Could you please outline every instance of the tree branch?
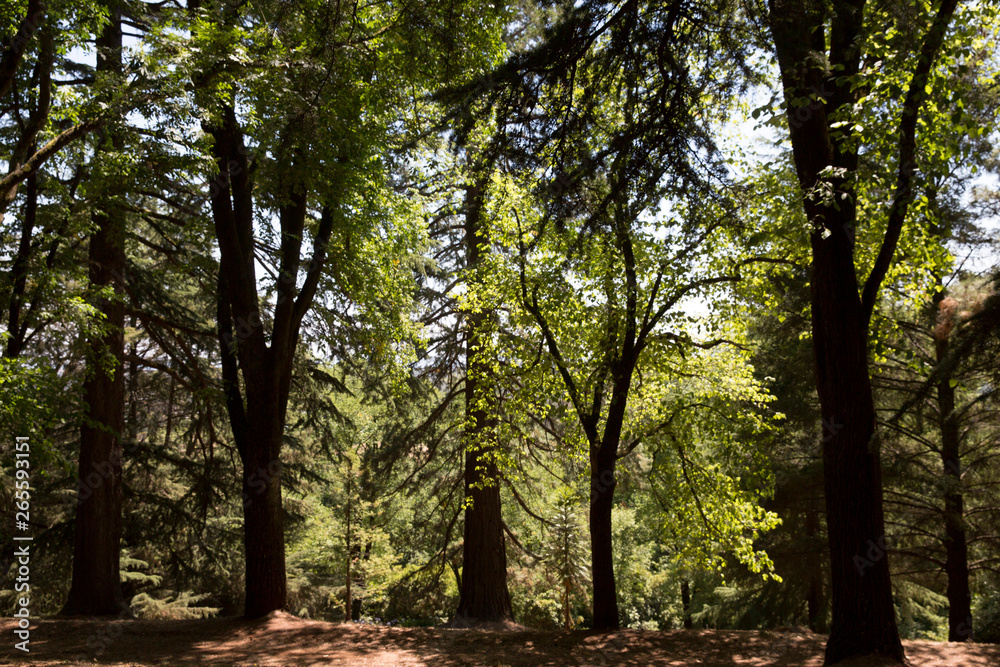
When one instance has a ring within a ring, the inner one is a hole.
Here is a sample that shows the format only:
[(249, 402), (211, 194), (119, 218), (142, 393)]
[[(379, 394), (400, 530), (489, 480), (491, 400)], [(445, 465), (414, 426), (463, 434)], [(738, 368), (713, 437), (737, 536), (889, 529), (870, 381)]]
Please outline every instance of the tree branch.
[(880, 287), (890, 267), (913, 194), (912, 182), (916, 169), (916, 129), (919, 112), (928, 95), (926, 91), (930, 71), (944, 40), (948, 26), (957, 6), (958, 0), (942, 0), (940, 7), (924, 39), (917, 64), (904, 101), (900, 126), (899, 163), (895, 193), (890, 207), (886, 232), (876, 260), (863, 288), (862, 299), (862, 313), (867, 327), (870, 323)]

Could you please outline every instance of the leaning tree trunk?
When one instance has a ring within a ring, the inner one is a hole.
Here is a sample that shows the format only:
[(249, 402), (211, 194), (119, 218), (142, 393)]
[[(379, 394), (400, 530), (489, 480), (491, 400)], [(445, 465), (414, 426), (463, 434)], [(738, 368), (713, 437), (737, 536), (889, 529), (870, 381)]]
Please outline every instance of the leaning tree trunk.
[[(120, 542), (122, 527), (122, 434), (124, 427), (124, 327), (125, 313), (123, 280), (126, 267), (125, 250), (125, 219), (121, 207), (107, 204), (111, 189), (105, 186), (104, 198), (93, 218), (97, 228), (89, 240), (89, 276), (92, 289), (114, 288), (114, 297), (100, 299), (96, 306), (103, 316), (103, 333), (92, 338), (89, 344), (88, 371), (84, 386), (84, 401), (87, 411), (82, 420), (72, 579), (69, 596), (61, 613), (69, 615), (109, 615), (121, 613), (125, 606), (120, 579)], [(120, 5), (112, 1), (110, 19), (97, 41), (97, 72), (121, 72), (122, 41)], [(120, 141), (108, 131), (100, 137), (115, 150), (120, 149)]]
[[(467, 329), (466, 420), (465, 494), (468, 504), (465, 511), (462, 576), (460, 598), (455, 618), (479, 621), (500, 621), (513, 619), (512, 606), (507, 583), (506, 553), (501, 510), (499, 470), (497, 464), (496, 419), (492, 415), (496, 408), (492, 390), (488, 383), (489, 361), (481, 348), (489, 331), (490, 313), (476, 311), (468, 313), (465, 320)], [(484, 238), (481, 227), (483, 188), (481, 183), (469, 187), (466, 198), (466, 248), (467, 268), (471, 281), (479, 269)]]
[[(944, 498), (944, 511), (947, 588), (947, 596), (949, 604), (949, 641), (968, 641), (972, 634), (971, 596), (969, 578), (968, 549), (964, 517), (964, 501), (961, 483), (961, 462), (959, 426), (955, 413), (955, 390), (949, 377), (944, 377), (937, 385), (939, 424), (941, 435), (941, 455), (945, 483)], [(938, 321), (934, 333), (936, 358), (939, 364), (947, 357), (950, 345), (950, 335), (953, 325), (954, 312), (944, 298), (943, 290), (936, 295), (935, 304), (938, 309)]]

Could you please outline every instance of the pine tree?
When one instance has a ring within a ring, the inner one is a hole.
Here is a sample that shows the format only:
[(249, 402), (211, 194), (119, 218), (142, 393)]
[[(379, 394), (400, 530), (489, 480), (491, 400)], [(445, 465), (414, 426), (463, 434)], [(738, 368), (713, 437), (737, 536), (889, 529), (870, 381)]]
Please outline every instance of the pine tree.
[(556, 574), (561, 590), (561, 595), (564, 629), (569, 630), (573, 627), (571, 615), (571, 597), (574, 592), (581, 591), (588, 580), (589, 574), (587, 565), (589, 558), (579, 516), (576, 511), (578, 499), (572, 491), (564, 488), (560, 490), (549, 528), (549, 540), (543, 554), (545, 561), (550, 569)]

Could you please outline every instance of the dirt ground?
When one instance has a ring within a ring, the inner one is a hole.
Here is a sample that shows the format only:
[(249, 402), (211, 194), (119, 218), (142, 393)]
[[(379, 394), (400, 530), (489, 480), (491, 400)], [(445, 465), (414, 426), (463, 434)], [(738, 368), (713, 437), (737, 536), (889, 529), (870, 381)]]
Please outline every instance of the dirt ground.
[[(135, 667), (196, 664), (240, 667), (286, 665), (300, 667), (327, 665), (398, 666), (428, 665), (434, 667), (576, 665), (672, 666), (685, 665), (718, 666), (752, 665), (820, 667), (825, 636), (795, 631), (684, 631), (652, 632), (625, 630), (615, 633), (516, 631), (487, 631), (479, 629), (393, 628), (338, 624), (305, 620), (281, 612), (254, 622), (230, 618), (179, 621), (78, 620), (46, 619), (32, 622), (28, 655), (15, 649), (14, 620), (0, 620), (0, 665), (109, 665)], [(913, 667), (1000, 667), (1000, 645), (972, 645), (911, 641), (903, 642)]]

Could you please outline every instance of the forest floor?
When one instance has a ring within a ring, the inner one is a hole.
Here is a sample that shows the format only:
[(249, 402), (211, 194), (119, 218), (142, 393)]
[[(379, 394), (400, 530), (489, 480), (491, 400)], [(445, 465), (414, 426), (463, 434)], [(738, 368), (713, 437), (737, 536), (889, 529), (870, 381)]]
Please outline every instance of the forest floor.
[[(324, 665), (465, 667), (469, 666), (612, 665), (635, 666), (664, 665), (733, 666), (737, 665), (819, 667), (826, 637), (803, 631), (727, 631), (705, 630), (654, 632), (630, 630), (601, 634), (584, 631), (560, 632), (509, 630), (406, 628), (337, 624), (301, 619), (285, 613), (277, 613), (256, 621), (228, 618), (174, 621), (44, 619), (32, 622), (28, 655), (15, 648), (14, 620), (0, 619), (0, 665), (109, 665), (135, 667), (196, 664), (248, 667), (282, 665), (305, 667)], [(905, 641), (906, 651), (913, 667), (995, 667), (1000, 665), (1000, 645), (987, 645)]]

